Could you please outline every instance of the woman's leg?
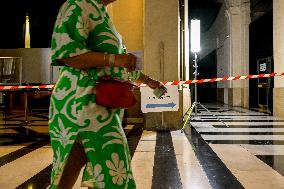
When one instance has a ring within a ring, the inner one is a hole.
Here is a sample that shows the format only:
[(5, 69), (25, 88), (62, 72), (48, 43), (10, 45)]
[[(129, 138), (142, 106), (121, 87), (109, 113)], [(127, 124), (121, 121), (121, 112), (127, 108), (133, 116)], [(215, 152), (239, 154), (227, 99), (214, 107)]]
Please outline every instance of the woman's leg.
[(53, 166), (51, 174), (51, 183), (48, 189), (71, 189), (76, 181), (82, 167), (86, 164), (86, 160), (85, 153), (81, 145), (76, 142), (76, 136), (78, 140), (79, 138), (78, 127), (76, 123), (77, 117), (77, 111), (73, 111), (74, 103), (76, 99), (77, 81), (80, 77), (80, 71), (72, 68), (67, 67), (63, 67), (58, 81), (55, 88), (54, 88), (50, 99), (49, 120), (49, 131), (51, 142), (51, 146), (53, 150)]
[(79, 142), (75, 142), (73, 146), (72, 150), (69, 156), (66, 164), (61, 178), (58, 187), (58, 189), (72, 189), (73, 186), (77, 180), (78, 177), (82, 168), (86, 163), (87, 159), (85, 154), (84, 149), (80, 143)]
[[(98, 124), (90, 125), (89, 130), (85, 130), (80, 132), (80, 136), (83, 142), (84, 148), (86, 151), (88, 161), (83, 175), (82, 185), (88, 187), (114, 189), (134, 189), (136, 188), (131, 169), (130, 161), (131, 161), (129, 150), (126, 137), (122, 128), (119, 113), (109, 109), (104, 109), (109, 113), (101, 114), (103, 113), (94, 108), (97, 112), (102, 113), (98, 115), (103, 115), (104, 121), (100, 123), (97, 121), (89, 122)], [(92, 116), (95, 117), (99, 117), (98, 120), (102, 119), (98, 116)], [(96, 130), (96, 132), (92, 131)]]

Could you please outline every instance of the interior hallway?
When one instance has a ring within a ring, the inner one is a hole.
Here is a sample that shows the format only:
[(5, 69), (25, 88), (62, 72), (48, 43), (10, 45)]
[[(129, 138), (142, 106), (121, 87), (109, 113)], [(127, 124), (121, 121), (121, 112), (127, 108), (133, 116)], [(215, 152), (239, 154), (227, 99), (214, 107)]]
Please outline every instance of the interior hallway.
[[(284, 188), (284, 119), (274, 117), (261, 113), (245, 109), (225, 106), (205, 105), (226, 124), (222, 123), (203, 109), (199, 109), (199, 116), (195, 118), (191, 122), (192, 127), (186, 126), (186, 134), (179, 131), (164, 132), (157, 132), (142, 130), (142, 125), (126, 125), (124, 129), (129, 143), (132, 159), (132, 165), (138, 189), (164, 189), (168, 188), (177, 189), (229, 189), (247, 188), (249, 189)], [(26, 127), (28, 131), (28, 137), (23, 127), (15, 127), (19, 121), (8, 121), (9, 125), (5, 128), (3, 124), (1, 125), (0, 150), (0, 189), (41, 189), (48, 186), (52, 160), (52, 153), (49, 143), (45, 118), (34, 115), (32, 120), (32, 126)], [(80, 188), (79, 178), (74, 188)]]

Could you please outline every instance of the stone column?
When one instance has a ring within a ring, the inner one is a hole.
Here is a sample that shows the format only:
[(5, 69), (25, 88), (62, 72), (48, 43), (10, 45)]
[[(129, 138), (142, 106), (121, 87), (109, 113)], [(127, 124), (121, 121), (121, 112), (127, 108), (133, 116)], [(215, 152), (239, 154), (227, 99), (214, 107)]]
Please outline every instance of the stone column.
[[(279, 73), (284, 72), (284, 39), (283, 35), (284, 31), (284, 13), (283, 15), (284, 7), (284, 1), (282, 0), (273, 0), (273, 36), (274, 58), (274, 72), (275, 72)], [(281, 77), (275, 77), (274, 80), (273, 101), (273, 113), (275, 116), (279, 116), (284, 117), (284, 78), (283, 76)]]
[[(144, 5), (144, 70), (146, 74), (156, 79), (163, 81), (171, 81), (179, 79), (180, 58), (179, 53), (179, 0), (165, 0), (161, 1), (157, 0), (145, 0)], [(177, 112), (151, 113), (145, 114), (145, 125), (146, 129), (161, 130), (172, 130), (181, 128), (182, 124), (181, 119), (182, 115), (181, 111)], [(182, 102), (180, 102), (181, 106)]]
[[(250, 13), (250, 4), (249, 0), (226, 0), (227, 8), (227, 12), (229, 17), (230, 31), (230, 57), (229, 70), (230, 76), (245, 75), (249, 75), (249, 35)], [(248, 80), (242, 80), (238, 81), (231, 81), (229, 84), (229, 104), (235, 106), (249, 107), (249, 95)]]
[[(242, 18), (242, 48), (241, 46), (242, 58), (241, 62), (242, 68), (242, 74), (247, 75), (249, 75), (249, 24), (251, 23), (250, 8), (250, 2), (248, 1), (244, 1), (241, 6)], [(249, 108), (249, 80), (242, 80), (242, 107), (244, 107)]]
[[(168, 81), (178, 79), (179, 75), (179, 9), (178, 0), (173, 1), (171, 0), (166, 0), (160, 1), (154, 0), (145, 0), (144, 5), (145, 16), (144, 21), (144, 71), (148, 74), (157, 79)], [(162, 60), (164, 63), (164, 73), (160, 73), (162, 72), (160, 64)]]

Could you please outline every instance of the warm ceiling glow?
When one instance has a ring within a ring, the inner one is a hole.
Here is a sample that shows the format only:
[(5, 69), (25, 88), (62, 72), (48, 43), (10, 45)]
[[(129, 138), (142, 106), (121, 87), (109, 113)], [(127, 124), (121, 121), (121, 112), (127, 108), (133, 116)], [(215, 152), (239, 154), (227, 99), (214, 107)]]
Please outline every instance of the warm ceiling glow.
[(26, 18), (26, 22), (25, 27), (26, 25), (25, 30), (25, 48), (30, 48), (30, 26), (29, 21), (29, 17), (27, 14)]

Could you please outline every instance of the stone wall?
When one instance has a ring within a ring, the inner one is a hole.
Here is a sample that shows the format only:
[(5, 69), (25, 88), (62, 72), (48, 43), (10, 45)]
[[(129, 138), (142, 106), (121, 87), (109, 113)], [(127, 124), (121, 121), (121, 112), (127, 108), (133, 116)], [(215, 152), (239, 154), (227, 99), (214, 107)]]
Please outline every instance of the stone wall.
[[(283, 35), (284, 31), (284, 13), (283, 15), (284, 7), (284, 1), (282, 0), (273, 0), (273, 35), (274, 57), (274, 71), (280, 73), (284, 72), (284, 39)], [(284, 77), (275, 77), (274, 81), (273, 102), (273, 113), (275, 116), (279, 116), (284, 117)]]

